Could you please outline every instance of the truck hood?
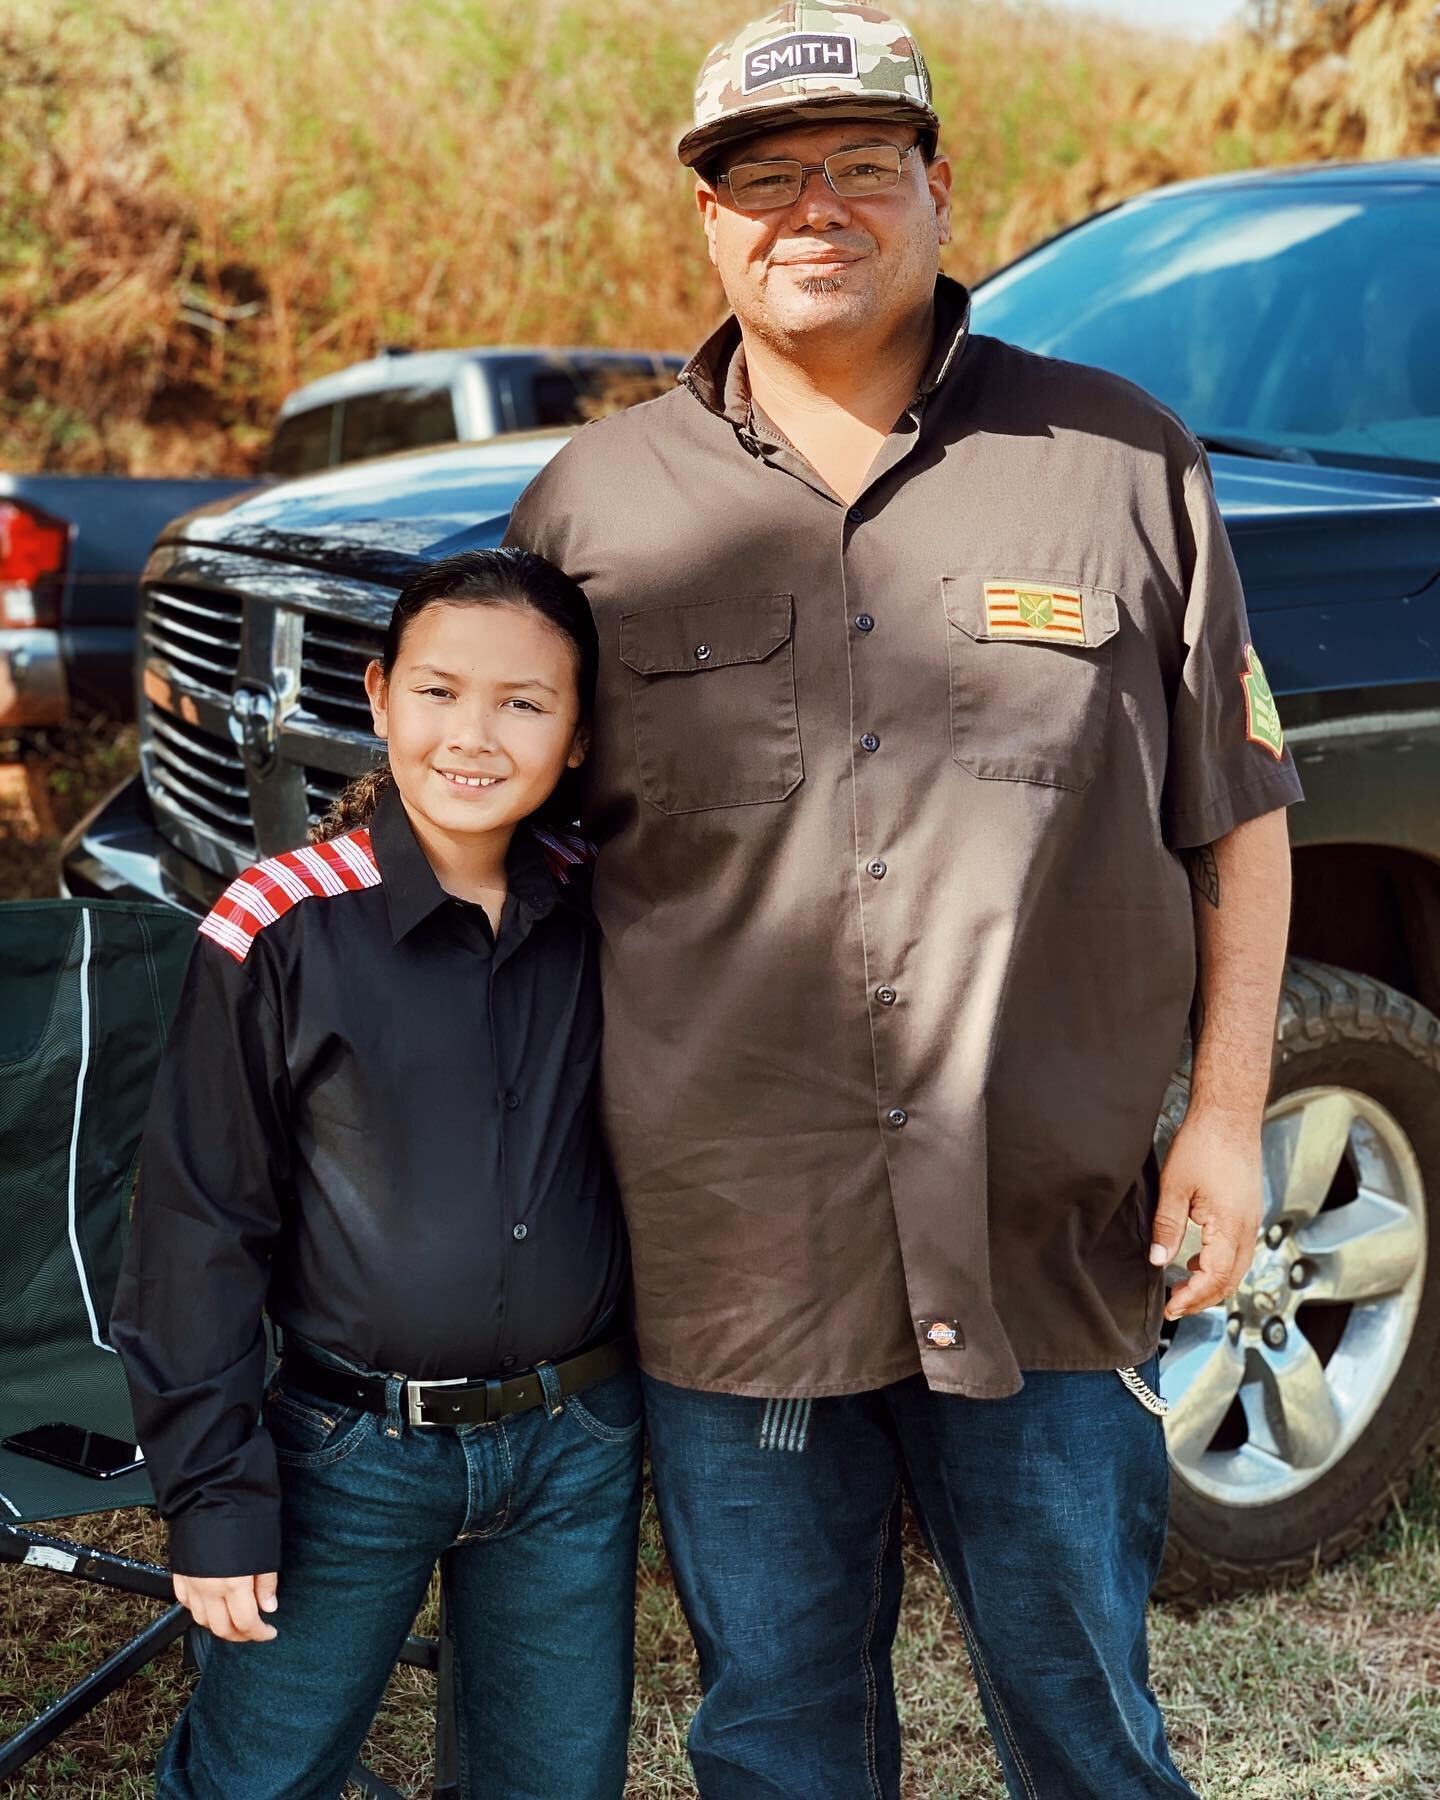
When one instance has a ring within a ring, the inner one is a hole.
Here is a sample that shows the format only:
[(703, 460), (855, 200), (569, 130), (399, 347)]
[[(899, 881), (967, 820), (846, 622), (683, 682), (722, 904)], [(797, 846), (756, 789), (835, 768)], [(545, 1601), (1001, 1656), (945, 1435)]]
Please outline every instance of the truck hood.
[(461, 550), (497, 546), (514, 503), (529, 481), (572, 436), (569, 430), (551, 430), (374, 459), (291, 481), (239, 499), (203, 507), (173, 522), (160, 541), (223, 548), (394, 584), (404, 580), (416, 567)]
[[(529, 481), (574, 434), (556, 430), (374, 459), (207, 506), (176, 521), (161, 540), (223, 547), (386, 583), (401, 582), (419, 565), (460, 550), (498, 545), (515, 501)], [(1440, 480), (1373, 471), (1265, 461), (1219, 453), (1211, 457), (1217, 495), (1253, 610), (1399, 597), (1420, 592), (1440, 573)]]
[(1440, 569), (1440, 475), (1433, 479), (1368, 470), (1273, 462), (1217, 453), (1211, 459), (1217, 498), (1243, 579), (1251, 612), (1287, 606), (1337, 604), (1414, 595), (1432, 583)]

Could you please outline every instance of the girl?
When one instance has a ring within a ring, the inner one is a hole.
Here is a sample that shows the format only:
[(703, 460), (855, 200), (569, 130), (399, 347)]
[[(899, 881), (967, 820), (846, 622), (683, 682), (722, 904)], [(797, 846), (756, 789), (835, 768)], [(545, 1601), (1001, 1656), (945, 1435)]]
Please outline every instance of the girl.
[[(456, 1651), (461, 1792), (494, 1800), (617, 1800), (624, 1789), (640, 1478), (641, 1395), (625, 1330), (626, 1251), (614, 1188), (592, 1113), (600, 1018), (585, 846), (560, 828), (574, 816), (566, 791), (586, 752), (598, 648), (584, 592), (541, 557), (508, 549), (451, 557), (406, 584), (365, 685), (389, 767), (346, 790), (323, 841), (262, 861), (235, 880), (201, 926), (145, 1130), (136, 1220), (112, 1323), (170, 1544), (177, 1597), (218, 1640), (156, 1770), (162, 1800), (336, 1800), (439, 1560)], [(281, 1361), (267, 1387), (262, 1309), (283, 1332)]]

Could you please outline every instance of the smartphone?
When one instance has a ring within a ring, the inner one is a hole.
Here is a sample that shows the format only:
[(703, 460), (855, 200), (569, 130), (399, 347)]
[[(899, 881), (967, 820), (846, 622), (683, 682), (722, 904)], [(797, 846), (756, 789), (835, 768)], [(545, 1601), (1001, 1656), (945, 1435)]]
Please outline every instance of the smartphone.
[(143, 1468), (145, 1459), (139, 1446), (107, 1435), (59, 1422), (51, 1422), (5, 1438), (0, 1447), (101, 1480), (111, 1479)]

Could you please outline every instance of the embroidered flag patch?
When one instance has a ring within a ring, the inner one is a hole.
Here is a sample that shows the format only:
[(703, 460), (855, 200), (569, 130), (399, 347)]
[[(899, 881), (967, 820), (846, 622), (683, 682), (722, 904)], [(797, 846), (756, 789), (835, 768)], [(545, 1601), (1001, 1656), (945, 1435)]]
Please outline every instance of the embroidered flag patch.
[(1252, 644), (1246, 644), (1246, 668), (1239, 676), (1245, 696), (1247, 740), (1267, 749), (1278, 761), (1284, 757), (1284, 734), (1274, 698), (1260, 660)]
[(1068, 642), (1083, 642), (1086, 635), (1083, 598), (1079, 590), (1015, 582), (987, 581), (984, 585), (986, 628), (991, 636), (1045, 637)]

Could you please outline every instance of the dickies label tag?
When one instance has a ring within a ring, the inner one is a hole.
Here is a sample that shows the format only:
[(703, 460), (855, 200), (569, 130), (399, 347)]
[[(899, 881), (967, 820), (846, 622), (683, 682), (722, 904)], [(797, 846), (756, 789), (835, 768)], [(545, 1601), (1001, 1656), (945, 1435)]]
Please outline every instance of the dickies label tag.
[(1078, 589), (1001, 580), (984, 582), (986, 629), (990, 636), (1044, 637), (1071, 643), (1084, 643), (1086, 634), (1083, 597)]
[(774, 83), (809, 76), (832, 78), (856, 78), (855, 38), (846, 34), (806, 32), (787, 35), (747, 50), (744, 57), (742, 91), (747, 94)]
[(1284, 735), (1277, 707), (1262, 665), (1253, 645), (1246, 644), (1246, 669), (1241, 672), (1240, 678), (1245, 697), (1247, 740), (1266, 749), (1279, 761), (1284, 757)]

